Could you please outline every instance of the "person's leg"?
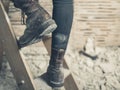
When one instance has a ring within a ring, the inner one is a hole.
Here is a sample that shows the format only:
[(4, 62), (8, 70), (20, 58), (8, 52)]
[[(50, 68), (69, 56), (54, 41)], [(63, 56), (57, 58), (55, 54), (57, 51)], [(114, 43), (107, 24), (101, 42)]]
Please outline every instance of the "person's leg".
[(73, 0), (53, 0), (53, 18), (57, 24), (58, 27), (57, 28), (52, 34), (52, 43), (51, 56), (50, 61), (47, 71), (48, 76), (47, 74), (49, 80), (48, 83), (49, 84), (53, 87), (59, 87), (63, 86), (64, 81), (64, 77), (62, 69), (63, 67), (63, 59), (67, 46), (68, 42), (71, 29), (73, 18)]
[(12, 0), (15, 6), (15, 7), (19, 8), (27, 15), (26, 26), (27, 26), (24, 33), (20, 38), (18, 42), (20, 47), (24, 47), (31, 44), (37, 42), (35, 41), (39, 42), (36, 40), (39, 40), (45, 35), (49, 33), (54, 31), (56, 28), (57, 27), (54, 21), (44, 8), (43, 8), (39, 5), (37, 1), (33, 0)]

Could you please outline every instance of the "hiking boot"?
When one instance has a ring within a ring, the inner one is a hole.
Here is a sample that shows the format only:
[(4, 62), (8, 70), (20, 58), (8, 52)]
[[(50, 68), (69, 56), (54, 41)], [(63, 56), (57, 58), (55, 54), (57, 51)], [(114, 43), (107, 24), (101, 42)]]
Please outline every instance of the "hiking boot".
[(30, 45), (37, 42), (41, 40), (43, 36), (52, 32), (57, 28), (57, 26), (55, 22), (51, 17), (46, 10), (39, 5), (38, 2), (31, 0), (13, 0), (14, 4), (17, 8), (19, 8), (27, 15), (26, 24), (26, 28), (23, 35), (20, 37), (18, 43), (20, 48), (24, 47), (28, 45)]
[(64, 58), (63, 60), (64, 53), (65, 53), (63, 49), (58, 50), (52, 49), (52, 55), (50, 61), (50, 63), (48, 67), (47, 71), (46, 75), (47, 73), (48, 83), (49, 85), (54, 88), (58, 87), (58, 88), (63, 86), (64, 82), (64, 78), (63, 67), (63, 62)]

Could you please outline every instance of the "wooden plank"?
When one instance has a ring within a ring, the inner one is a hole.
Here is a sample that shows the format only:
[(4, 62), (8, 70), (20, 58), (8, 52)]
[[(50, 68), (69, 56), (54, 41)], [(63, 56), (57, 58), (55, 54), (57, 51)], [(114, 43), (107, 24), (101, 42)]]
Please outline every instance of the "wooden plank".
[[(68, 90), (79, 90), (79, 89), (76, 82), (74, 77), (72, 73), (70, 71), (70, 75), (66, 75), (69, 77), (66, 77), (64, 84), (65, 89)], [(45, 46), (47, 50), (49, 55), (51, 55), (51, 37), (46, 38), (48, 39), (43, 39), (43, 43)], [(68, 65), (66, 61), (68, 60), (64, 59), (64, 67), (68, 69), (69, 71), (70, 67), (69, 69), (70, 66)]]
[(79, 88), (78, 88), (74, 78), (73, 79), (73, 75), (71, 73), (69, 76), (65, 78), (65, 84), (64, 82), (65, 90), (79, 90)]
[[(2, 68), (3, 56), (3, 50), (2, 41), (0, 39), (0, 71)], [(0, 34), (0, 36), (1, 36), (1, 35)]]
[(1, 0), (5, 9), (5, 10), (8, 14), (9, 8), (10, 0)]
[(51, 55), (51, 37), (49, 36), (45, 36), (42, 40), (45, 47), (48, 52), (49, 55)]
[(0, 31), (1, 35), (0, 37), (3, 42), (1, 43), (3, 43), (6, 55), (7, 58), (9, 63), (14, 76), (18, 85), (20, 89), (21, 90), (36, 90), (35, 86), (33, 82), (33, 81), (29, 68), (28, 68), (26, 63), (25, 60), (24, 61), (21, 57), (21, 55), (18, 48), (15, 35), (14, 34), (12, 27), (10, 24), (10, 23), (9, 19), (5, 11), (1, 2), (0, 0)]
[[(65, 80), (65, 81), (64, 85), (66, 90), (83, 90), (79, 88), (78, 83), (77, 83), (75, 78), (72, 72), (70, 72), (70, 74)], [(64, 63), (65, 68), (66, 66), (70, 71), (72, 67), (69, 65), (69, 61), (70, 62), (68, 58), (65, 56)]]

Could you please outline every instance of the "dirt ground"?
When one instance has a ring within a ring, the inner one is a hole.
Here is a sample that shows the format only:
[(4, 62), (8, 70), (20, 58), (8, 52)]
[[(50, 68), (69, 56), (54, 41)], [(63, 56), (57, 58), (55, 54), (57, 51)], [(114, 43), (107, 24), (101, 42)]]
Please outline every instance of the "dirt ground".
[(70, 50), (72, 51), (68, 51), (67, 58), (68, 56), (72, 67), (71, 69), (75, 76), (77, 81), (79, 84), (79, 86), (80, 90), (120, 90), (120, 48), (118, 47), (101, 47), (103, 48), (97, 47), (95, 53), (96, 51), (96, 55), (98, 55), (98, 58), (95, 60), (90, 59), (92, 58), (86, 57), (85, 55), (78, 53), (80, 52), (75, 49)]
[[(86, 44), (84, 52), (88, 53), (89, 55), (93, 56), (97, 55), (97, 59), (94, 60), (87, 56), (79, 52), (83, 49), (80, 49), (73, 44), (73, 42), (76, 43), (80, 40), (73, 40), (74, 36), (72, 34), (71, 36), (68, 48), (65, 56), (68, 60), (68, 61), (71, 66), (71, 68), (70, 68), (76, 79), (79, 86), (79, 90), (120, 90), (120, 47), (95, 47), (93, 42), (91, 38), (89, 39), (87, 44)], [(21, 50), (23, 54), (25, 57), (25, 59), (27, 62), (34, 77), (40, 76), (42, 74), (46, 71), (48, 64), (50, 58), (45, 48), (41, 42), (34, 45), (29, 46)], [(17, 86), (9, 65), (7, 61), (7, 58), (4, 57), (4, 60), (1, 72), (0, 73), (0, 90), (19, 90)], [(23, 30), (24, 27), (25, 29), (25, 26), (17, 25), (16, 26), (14, 22), (12, 23), (16, 34), (18, 37), (22, 34)], [(39, 89), (42, 90), (47, 90), (45, 89)], [(14, 14), (13, 12), (12, 14)], [(14, 13), (14, 10), (13, 11)]]
[[(95, 51), (97, 56), (99, 57), (95, 60), (92, 60), (92, 59), (80, 53), (80, 52), (77, 48), (77, 50), (74, 48), (70, 48), (73, 46), (69, 46), (67, 51), (66, 56), (69, 61), (69, 63), (71, 66), (72, 67), (71, 70), (75, 77), (79, 86), (79, 90), (120, 90), (120, 48), (118, 47), (97, 47)], [(41, 76), (39, 75), (43, 74), (46, 70), (47, 65), (48, 67), (49, 57), (45, 48), (43, 47), (36, 47), (36, 45), (33, 45), (26, 48), (22, 49), (22, 51), (25, 57), (26, 62), (27, 61), (31, 71), (34, 77)], [(7, 60), (4, 60), (3, 66), (2, 70), (0, 74), (0, 90), (18, 90), (17, 86), (8, 63)], [(47, 90), (45, 89), (40, 89), (43, 90)]]

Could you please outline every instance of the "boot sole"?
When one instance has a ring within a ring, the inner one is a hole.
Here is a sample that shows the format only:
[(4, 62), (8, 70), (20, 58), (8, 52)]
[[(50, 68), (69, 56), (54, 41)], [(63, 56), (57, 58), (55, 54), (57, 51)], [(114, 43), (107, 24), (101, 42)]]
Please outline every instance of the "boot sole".
[(63, 86), (64, 85), (64, 81), (60, 83), (52, 81), (48, 81), (48, 84), (53, 88), (59, 88)]
[[(29, 41), (30, 42), (20, 44), (19, 42), (18, 45), (19, 43), (19, 48), (22, 48), (26, 46), (31, 45), (35, 43), (40, 42), (44, 36), (48, 34), (53, 32), (57, 27), (57, 26), (54, 21), (55, 20), (50, 19), (48, 20), (42, 24), (41, 23), (40, 29), (43, 29), (43, 32), (41, 34), (41, 30), (36, 31), (36, 32), (31, 38)], [(43, 27), (44, 27), (45, 28), (43, 28)]]
[(50, 79), (50, 75), (46, 73), (47, 80), (47, 84), (53, 88), (60, 88), (64, 85), (64, 81), (58, 82), (53, 81)]

